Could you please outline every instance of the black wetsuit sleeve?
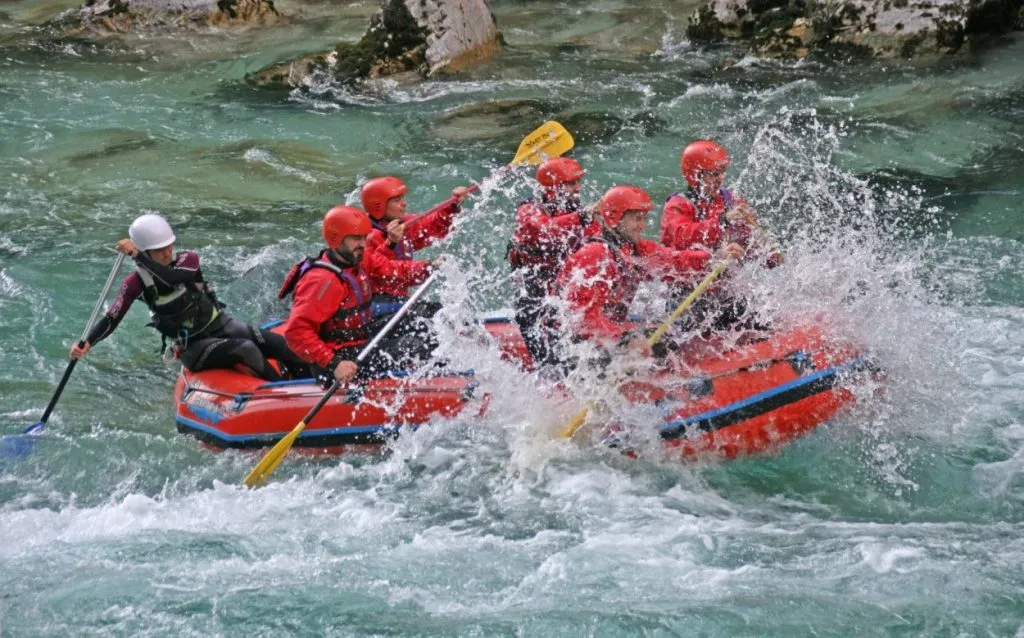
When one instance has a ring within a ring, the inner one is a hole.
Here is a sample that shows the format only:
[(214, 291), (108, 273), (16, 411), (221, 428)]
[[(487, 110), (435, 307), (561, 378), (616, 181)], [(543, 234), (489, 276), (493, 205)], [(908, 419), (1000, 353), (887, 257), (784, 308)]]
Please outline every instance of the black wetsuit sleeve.
[(116, 325), (111, 320), (109, 316), (103, 315), (94, 325), (86, 338), (87, 343), (94, 345), (109, 335), (113, 330)]

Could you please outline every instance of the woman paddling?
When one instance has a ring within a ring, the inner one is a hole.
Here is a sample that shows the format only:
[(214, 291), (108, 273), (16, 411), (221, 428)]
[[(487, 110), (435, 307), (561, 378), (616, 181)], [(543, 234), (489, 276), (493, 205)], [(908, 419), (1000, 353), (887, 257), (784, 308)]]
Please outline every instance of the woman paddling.
[(118, 242), (116, 250), (135, 259), (137, 270), (123, 280), (117, 297), (106, 314), (97, 321), (81, 347), (76, 343), (69, 354), (74, 360), (85, 356), (92, 346), (110, 335), (117, 327), (135, 300), (141, 298), (150, 309), (153, 327), (163, 335), (165, 348), (169, 339), (175, 355), (190, 372), (218, 368), (238, 368), (271, 381), (283, 378), (267, 359), (272, 358), (295, 371), (302, 370), (303, 362), (289, 350), (283, 336), (234, 320), (224, 311), (211, 286), (203, 277), (198, 253), (188, 251), (174, 252), (175, 234), (166, 220), (158, 214), (146, 214), (137, 218), (129, 228), (129, 237)]

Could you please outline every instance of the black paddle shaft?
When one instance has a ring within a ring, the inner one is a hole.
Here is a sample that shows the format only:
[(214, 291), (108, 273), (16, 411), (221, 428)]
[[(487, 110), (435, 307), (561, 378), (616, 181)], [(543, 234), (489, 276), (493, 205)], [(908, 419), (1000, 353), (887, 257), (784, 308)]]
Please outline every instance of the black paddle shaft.
[[(41, 424), (45, 424), (50, 416), (68, 381), (79, 359), (71, 359), (68, 364), (62, 377), (56, 389), (54, 394), (44, 412), (39, 422)], [(78, 347), (84, 347), (84, 342), (80, 341)]]

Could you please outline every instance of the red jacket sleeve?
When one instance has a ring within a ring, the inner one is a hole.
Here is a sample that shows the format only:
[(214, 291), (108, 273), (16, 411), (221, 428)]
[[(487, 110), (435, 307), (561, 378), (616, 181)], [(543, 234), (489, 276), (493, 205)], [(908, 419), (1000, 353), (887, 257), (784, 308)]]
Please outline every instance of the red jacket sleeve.
[(321, 367), (327, 367), (335, 354), (333, 348), (319, 337), (319, 328), (335, 314), (347, 295), (353, 293), (337, 279), (333, 273), (324, 269), (314, 268), (305, 274), (299, 281), (293, 293), (293, 305), (284, 330), (284, 334), (288, 347), (300, 357)]
[(711, 246), (717, 244), (721, 236), (721, 229), (717, 219), (710, 219), (702, 221), (697, 220), (697, 211), (693, 204), (680, 195), (673, 195), (666, 201), (663, 211), (661, 226), (661, 244), (681, 250), (687, 250), (699, 246)]
[(402, 220), (406, 223), (405, 236), (408, 240), (412, 250), (420, 250), (430, 246), (447, 236), (451, 229), (452, 224), (456, 215), (461, 209), (460, 204), (456, 202), (446, 205), (444, 202), (430, 211), (416, 215), (408, 215)]
[(637, 255), (645, 259), (652, 278), (659, 278), (668, 282), (691, 281), (706, 268), (711, 258), (711, 254), (702, 250), (678, 250), (660, 245), (650, 240), (640, 239), (637, 243)]
[(387, 238), (386, 234), (375, 228), (374, 228), (367, 237), (367, 240), (365, 253), (378, 252), (382, 252), (383, 256), (389, 258), (393, 258), (393, 252), (390, 248), (390, 243)]
[(602, 244), (592, 242), (576, 252), (566, 261), (559, 275), (563, 296), (574, 316), (574, 327), (583, 338), (618, 342), (623, 334), (634, 328), (635, 324), (616, 322), (605, 313), (605, 308), (611, 297), (613, 289), (620, 277), (619, 268), (608, 248)]
[(380, 251), (371, 251), (368, 246), (364, 254), (363, 265), (375, 290), (379, 287), (394, 286), (406, 288), (420, 284), (429, 276), (431, 267), (427, 261), (402, 260), (390, 259)]
[(567, 242), (581, 226), (580, 215), (575, 212), (556, 215), (550, 215), (540, 209), (536, 204), (531, 202), (521, 205), (517, 210), (516, 241), (529, 245), (545, 245), (556, 246)]

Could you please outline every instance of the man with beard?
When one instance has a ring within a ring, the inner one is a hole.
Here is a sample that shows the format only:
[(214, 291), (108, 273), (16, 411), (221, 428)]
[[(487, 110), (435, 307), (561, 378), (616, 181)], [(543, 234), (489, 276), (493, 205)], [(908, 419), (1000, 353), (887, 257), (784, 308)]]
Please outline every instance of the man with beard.
[(355, 362), (358, 353), (373, 336), (371, 303), (375, 286), (393, 285), (412, 286), (424, 282), (432, 266), (428, 263), (389, 259), (377, 253), (366, 251), (367, 235), (373, 230), (369, 218), (359, 209), (337, 205), (324, 216), (322, 232), (326, 247), (317, 258), (307, 258), (293, 266), (279, 292), (280, 299), (293, 294), (293, 304), (284, 332), (289, 348), (313, 365), (316, 375), (325, 381), (347, 382), (358, 374), (363, 377), (373, 376), (429, 357), (430, 349), (414, 335), (384, 339), (359, 368)]
[(536, 178), (542, 189), (540, 200), (528, 199), (518, 206), (514, 233), (508, 245), (507, 257), (512, 267), (518, 289), (515, 301), (515, 318), (531, 356), (534, 367), (538, 369), (557, 364), (559, 360), (554, 347), (558, 332), (555, 310), (550, 301), (555, 295), (555, 279), (565, 258), (581, 246), (585, 238), (600, 233), (600, 224), (580, 204), (581, 181), (585, 172), (577, 160), (557, 156), (539, 165)]

